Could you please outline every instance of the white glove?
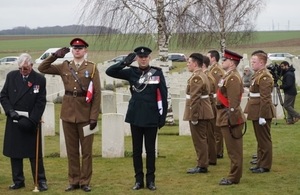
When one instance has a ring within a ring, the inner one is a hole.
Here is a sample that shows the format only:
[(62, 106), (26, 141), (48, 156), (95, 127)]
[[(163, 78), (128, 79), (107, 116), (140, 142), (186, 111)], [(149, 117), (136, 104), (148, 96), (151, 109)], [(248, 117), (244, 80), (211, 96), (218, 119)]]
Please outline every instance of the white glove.
[(193, 125), (197, 125), (198, 123), (198, 121), (191, 121), (191, 122)]
[(266, 123), (266, 122), (265, 118), (259, 118), (259, 125), (265, 125)]

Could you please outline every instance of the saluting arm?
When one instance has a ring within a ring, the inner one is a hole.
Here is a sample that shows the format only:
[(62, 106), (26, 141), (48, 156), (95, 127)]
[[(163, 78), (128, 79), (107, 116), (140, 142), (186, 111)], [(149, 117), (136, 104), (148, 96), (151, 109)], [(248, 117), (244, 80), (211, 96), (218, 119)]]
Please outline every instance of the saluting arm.
[(52, 65), (52, 63), (58, 58), (52, 55), (51, 55), (45, 59), (38, 67), (38, 69), (41, 73), (50, 74), (59, 74), (58, 66), (56, 65)]

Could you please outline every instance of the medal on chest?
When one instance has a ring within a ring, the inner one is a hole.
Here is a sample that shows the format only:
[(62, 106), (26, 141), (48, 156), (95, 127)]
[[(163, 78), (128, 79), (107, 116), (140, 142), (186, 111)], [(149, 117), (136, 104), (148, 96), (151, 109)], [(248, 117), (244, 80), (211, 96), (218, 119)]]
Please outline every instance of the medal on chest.
[(218, 85), (218, 87), (222, 87), (224, 84), (225, 79), (224, 81), (224, 79), (220, 79)]

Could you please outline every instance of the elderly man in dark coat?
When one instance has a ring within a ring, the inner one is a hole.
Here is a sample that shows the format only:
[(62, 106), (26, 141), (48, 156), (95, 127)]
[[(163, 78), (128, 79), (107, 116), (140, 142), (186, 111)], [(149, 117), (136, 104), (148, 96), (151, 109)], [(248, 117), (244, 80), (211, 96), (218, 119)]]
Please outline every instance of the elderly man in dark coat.
[(25, 187), (25, 179), (23, 171), (23, 158), (29, 158), (31, 164), (32, 174), (34, 178), (34, 181), (38, 181), (38, 188), (40, 191), (44, 191), (48, 189), (46, 182), (46, 179), (41, 150), (39, 150), (38, 161), (38, 174), (35, 173), (36, 168), (36, 151), (37, 139), (41, 145), (41, 136), (37, 137), (37, 127), (40, 126), (40, 121), (46, 105), (46, 80), (44, 76), (36, 72), (32, 69), (33, 63), (31, 56), (25, 53), (20, 55), (17, 62), (18, 62), (19, 70), (15, 70), (8, 73), (1, 94), (0, 98), (2, 106), (7, 116), (4, 139), (3, 154), (11, 159), (11, 164), (13, 181), (14, 183), (8, 189), (14, 190)]

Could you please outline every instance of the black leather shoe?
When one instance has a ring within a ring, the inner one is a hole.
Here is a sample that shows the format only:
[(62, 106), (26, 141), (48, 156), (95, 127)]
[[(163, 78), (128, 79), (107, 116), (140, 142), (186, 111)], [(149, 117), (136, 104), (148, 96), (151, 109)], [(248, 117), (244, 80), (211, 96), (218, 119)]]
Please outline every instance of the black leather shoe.
[(19, 189), (25, 187), (25, 183), (15, 183), (11, 185), (10, 184), (9, 189), (14, 190)]
[(220, 182), (219, 181), (219, 185), (228, 185), (237, 184), (237, 183), (230, 180), (226, 178), (222, 178)]
[(156, 187), (154, 182), (149, 182), (151, 183), (147, 184), (147, 188), (152, 191), (156, 190)]
[(189, 169), (187, 171), (188, 174), (203, 173), (207, 173), (208, 172), (207, 168), (203, 167), (201, 167), (197, 166), (197, 167)]
[(217, 163), (209, 162), (209, 165), (213, 165), (213, 166), (217, 165)]
[(271, 171), (270, 170), (266, 168), (260, 168), (262, 167), (252, 170), (252, 173), (263, 173)]
[(252, 171), (259, 168), (260, 167), (250, 167), (249, 170)]
[(77, 184), (78, 185), (72, 184), (71, 184), (64, 190), (67, 191), (72, 191), (80, 188), (81, 187)]
[(91, 187), (87, 185), (81, 185), (81, 189), (85, 192), (90, 192), (91, 191)]
[(254, 165), (257, 164), (257, 159), (254, 159), (249, 162)]
[(39, 191), (47, 191), (48, 190), (48, 186), (46, 182), (39, 182), (39, 188), (38, 186)]
[(217, 154), (217, 158), (220, 159), (224, 158), (223, 157), (223, 154)]
[(136, 182), (132, 189), (134, 190), (138, 190), (142, 188), (144, 188), (144, 184), (139, 182)]

